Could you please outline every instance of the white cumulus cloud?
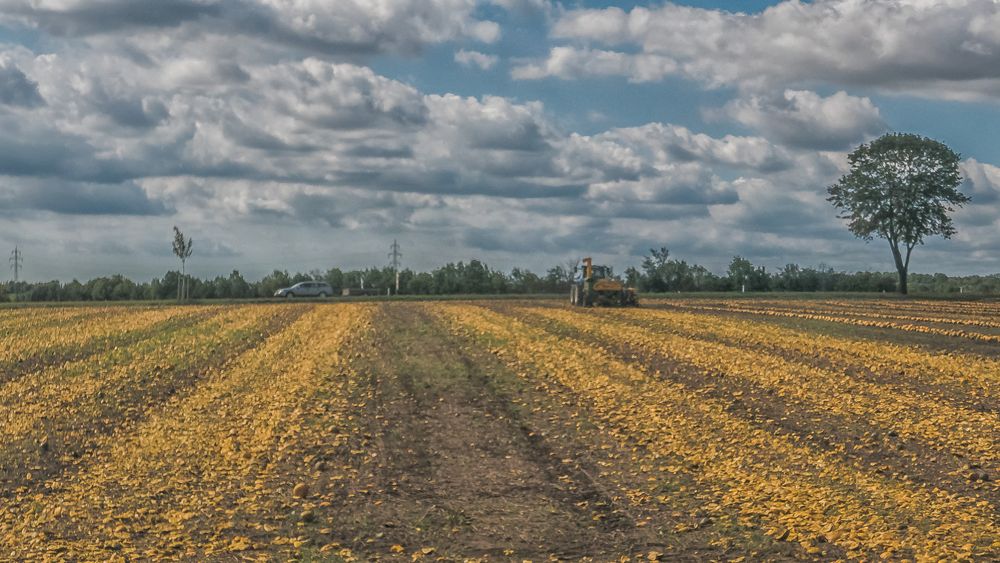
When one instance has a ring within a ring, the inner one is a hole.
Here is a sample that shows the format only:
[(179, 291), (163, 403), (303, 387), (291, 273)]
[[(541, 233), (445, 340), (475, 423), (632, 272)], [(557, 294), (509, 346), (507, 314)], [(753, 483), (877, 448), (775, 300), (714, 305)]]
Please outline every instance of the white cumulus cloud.
[(476, 51), (461, 49), (455, 53), (454, 58), (455, 61), (465, 66), (475, 66), (483, 70), (488, 70), (495, 66), (499, 59), (496, 55), (490, 55)]
[[(677, 62), (678, 71), (711, 87), (736, 86), (745, 90), (761, 91), (826, 84), (874, 86), (888, 91), (951, 99), (1000, 99), (1000, 35), (997, 24), (1000, 19), (1000, 4), (992, 0), (819, 0), (807, 3), (788, 0), (754, 15), (667, 4), (650, 8), (638, 6), (627, 12), (619, 8), (569, 10), (560, 16), (551, 30), (554, 38), (574, 41), (572, 45), (553, 49), (545, 60), (524, 63), (514, 76), (529, 78), (616, 74), (635, 80), (649, 79), (638, 61), (652, 56)], [(563, 72), (564, 61), (573, 61), (574, 74)], [(594, 49), (588, 42), (608, 47)]]
[(776, 96), (752, 96), (732, 101), (725, 106), (723, 113), (734, 120), (759, 132), (767, 138), (789, 146), (823, 150), (845, 150), (885, 131), (887, 127), (881, 116), (878, 108), (866, 97), (856, 97), (841, 91), (825, 98), (814, 92), (789, 89)]

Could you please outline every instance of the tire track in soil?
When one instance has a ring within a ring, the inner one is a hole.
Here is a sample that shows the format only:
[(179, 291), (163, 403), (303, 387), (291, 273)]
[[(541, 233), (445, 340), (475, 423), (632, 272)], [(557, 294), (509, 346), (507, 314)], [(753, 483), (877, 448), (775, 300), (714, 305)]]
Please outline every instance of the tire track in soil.
[[(618, 359), (641, 368), (651, 376), (667, 379), (717, 400), (729, 403), (729, 412), (778, 435), (789, 435), (822, 451), (834, 453), (868, 471), (889, 477), (905, 475), (916, 484), (940, 488), (951, 493), (987, 500), (994, 509), (1000, 508), (1000, 491), (995, 478), (991, 482), (974, 481), (966, 477), (968, 464), (978, 462), (948, 452), (937, 450), (916, 440), (904, 440), (891, 429), (879, 427), (858, 419), (854, 420), (811, 409), (806, 405), (785, 401), (771, 389), (753, 382), (733, 377), (714, 377), (709, 381), (696, 367), (626, 343), (607, 342), (566, 325), (531, 315), (530, 309), (513, 310), (494, 306), (491, 310), (512, 316), (546, 331), (601, 347)], [(643, 328), (617, 319), (613, 320), (626, 325)], [(995, 474), (995, 468), (989, 467), (989, 472)]]
[(492, 374), (461, 348), (469, 344), (454, 338), (417, 304), (383, 305), (375, 325), (379, 327), (367, 368), (374, 391), (370, 411), (370, 432), (375, 450), (370, 467), (363, 468), (354, 501), (349, 497), (335, 524), (347, 537), (354, 536), (352, 547), (358, 552), (389, 553), (391, 545), (403, 545), (407, 552), (433, 546), (436, 556), (574, 558), (629, 553), (640, 540), (634, 534), (635, 525), (620, 503), (608, 497), (601, 486), (588, 477), (597, 472), (564, 464), (545, 440), (516, 416), (513, 406), (497, 393), (488, 382)]

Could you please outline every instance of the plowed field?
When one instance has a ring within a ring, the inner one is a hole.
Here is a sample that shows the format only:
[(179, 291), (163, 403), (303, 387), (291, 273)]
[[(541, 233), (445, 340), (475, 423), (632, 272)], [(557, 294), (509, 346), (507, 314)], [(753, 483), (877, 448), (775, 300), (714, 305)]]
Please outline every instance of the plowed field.
[(0, 561), (269, 560), (546, 560), (552, 558), (606, 560), (999, 560), (1000, 552), (1000, 303), (967, 301), (676, 299), (646, 301), (640, 309), (576, 310), (555, 301), (329, 303), (0, 309)]

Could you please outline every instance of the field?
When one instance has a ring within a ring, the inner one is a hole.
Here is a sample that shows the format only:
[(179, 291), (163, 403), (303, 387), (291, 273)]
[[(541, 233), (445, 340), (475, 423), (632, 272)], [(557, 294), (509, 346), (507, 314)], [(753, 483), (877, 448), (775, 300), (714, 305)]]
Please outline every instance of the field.
[(560, 301), (301, 303), (0, 309), (0, 560), (362, 560), (371, 557), (406, 560), (613, 559), (727, 560), (824, 559), (998, 560), (1000, 548), (1000, 303), (971, 301), (724, 299), (647, 299), (638, 310), (571, 310)]

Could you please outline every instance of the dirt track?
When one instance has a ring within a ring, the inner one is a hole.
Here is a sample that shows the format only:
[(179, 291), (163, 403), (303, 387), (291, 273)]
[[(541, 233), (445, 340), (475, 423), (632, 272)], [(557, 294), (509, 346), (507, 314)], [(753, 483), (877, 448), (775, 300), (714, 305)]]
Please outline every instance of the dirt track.
[[(564, 459), (522, 416), (524, 409), (498, 386), (512, 377), (488, 358), (474, 357), (469, 345), (450, 336), (418, 307), (385, 307), (376, 325), (388, 328), (377, 335), (373, 346), (380, 352), (369, 367), (373, 394), (371, 431), (378, 453), (362, 475), (371, 481), (371, 491), (346, 508), (338, 524), (349, 527), (361, 538), (376, 540), (371, 547), (388, 549), (393, 545), (434, 548), (438, 553), (501, 557), (607, 557), (644, 548), (651, 539), (635, 532), (634, 523), (590, 476), (596, 472), (579, 460)], [(571, 450), (572, 444), (561, 444), (559, 450)]]

